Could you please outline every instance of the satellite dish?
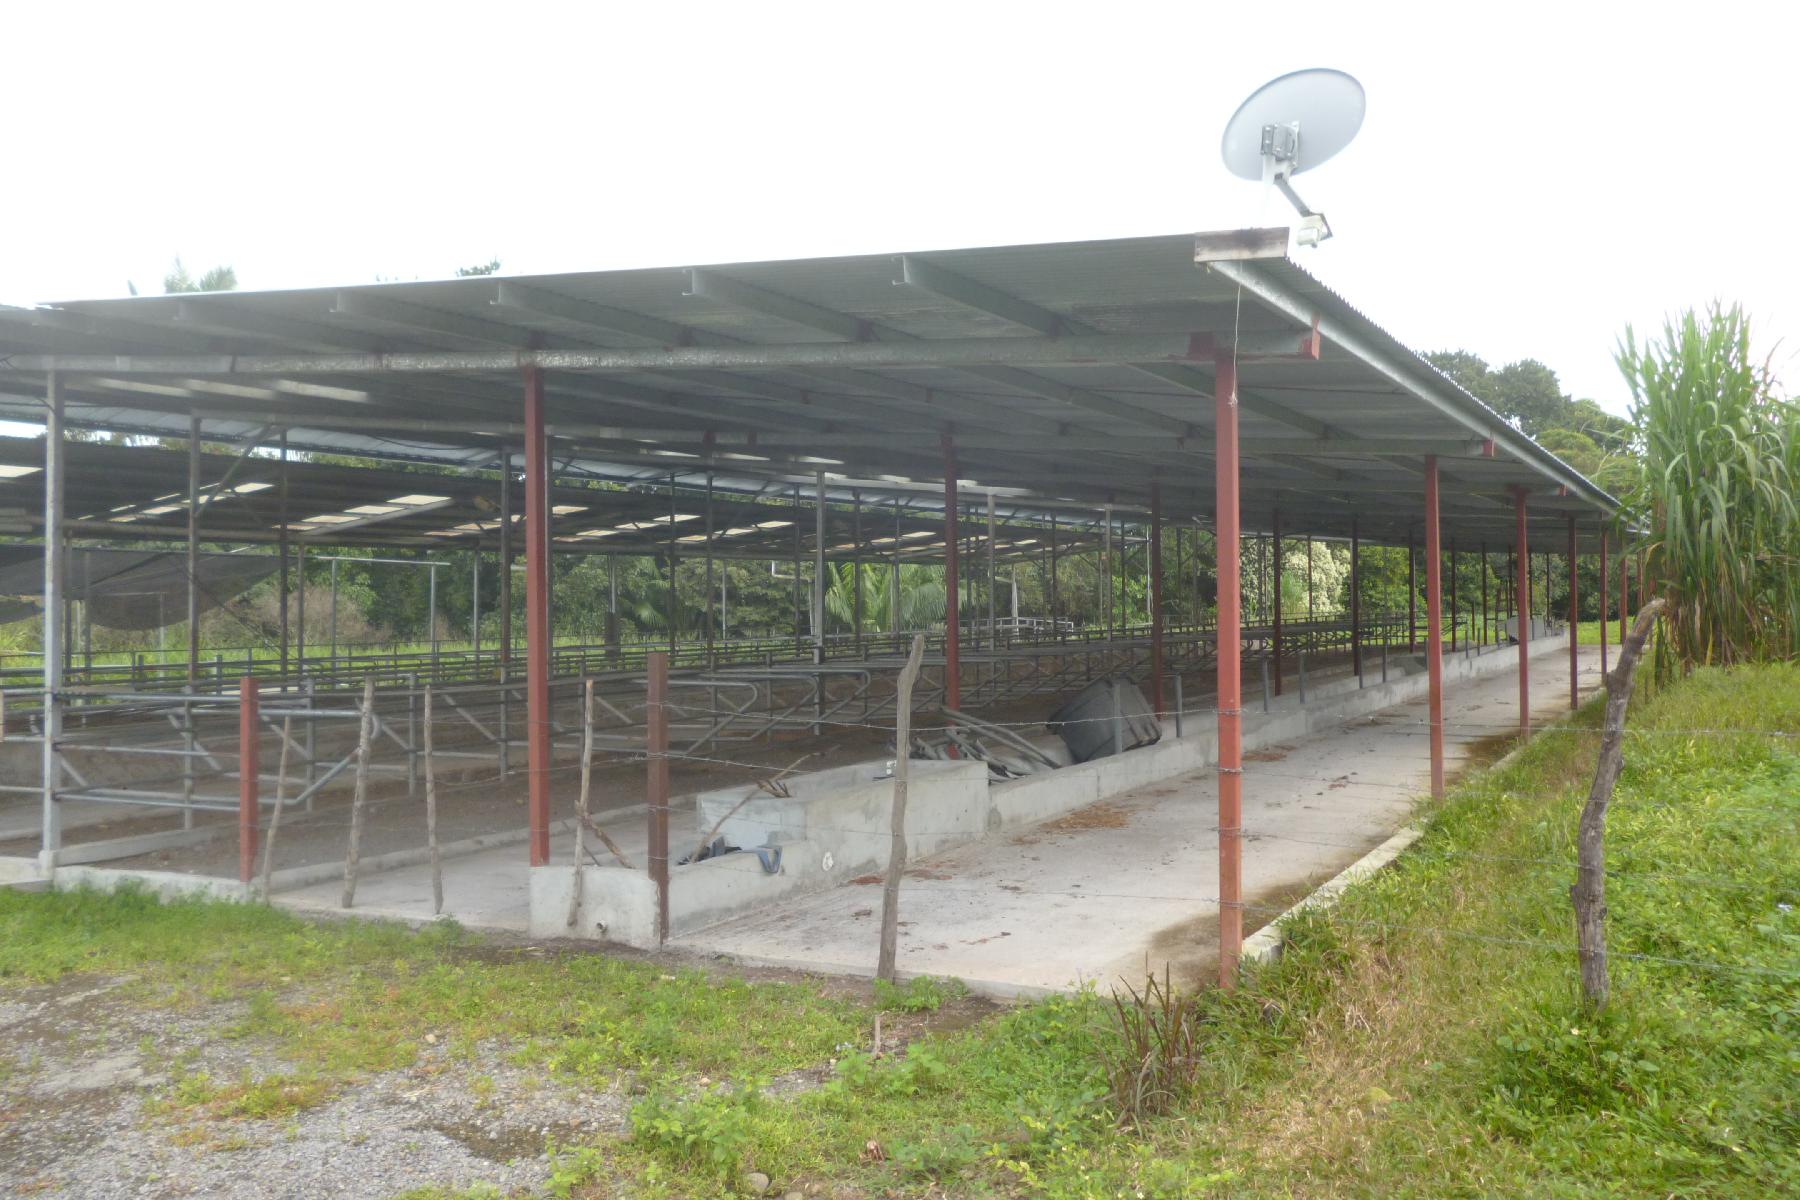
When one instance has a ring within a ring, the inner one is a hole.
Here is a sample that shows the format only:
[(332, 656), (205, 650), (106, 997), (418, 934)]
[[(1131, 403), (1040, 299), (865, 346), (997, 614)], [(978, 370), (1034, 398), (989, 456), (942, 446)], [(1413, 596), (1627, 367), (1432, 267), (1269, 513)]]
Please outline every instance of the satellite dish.
[(1236, 176), (1279, 188), (1303, 218), (1298, 237), (1303, 245), (1315, 245), (1333, 235), (1327, 221), (1299, 198), (1288, 181), (1291, 176), (1320, 165), (1342, 151), (1359, 132), (1366, 110), (1366, 96), (1360, 83), (1347, 73), (1333, 69), (1316, 68), (1288, 73), (1261, 86), (1241, 104), (1227, 124), (1220, 147), (1225, 166)]

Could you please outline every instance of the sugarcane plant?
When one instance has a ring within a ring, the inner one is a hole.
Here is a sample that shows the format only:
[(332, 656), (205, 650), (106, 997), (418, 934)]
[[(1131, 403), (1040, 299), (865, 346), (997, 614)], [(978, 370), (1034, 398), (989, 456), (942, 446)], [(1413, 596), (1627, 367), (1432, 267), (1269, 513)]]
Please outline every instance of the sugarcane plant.
[(1658, 676), (1698, 666), (1795, 657), (1800, 643), (1800, 404), (1781, 393), (1769, 360), (1752, 357), (1750, 323), (1740, 307), (1714, 303), (1701, 314), (1691, 310), (1665, 322), (1662, 334), (1640, 343), (1628, 326), (1614, 356), (1630, 388), (1641, 470), (1620, 517), (1625, 541), (1641, 549), (1651, 590), (1667, 601), (1655, 658)]

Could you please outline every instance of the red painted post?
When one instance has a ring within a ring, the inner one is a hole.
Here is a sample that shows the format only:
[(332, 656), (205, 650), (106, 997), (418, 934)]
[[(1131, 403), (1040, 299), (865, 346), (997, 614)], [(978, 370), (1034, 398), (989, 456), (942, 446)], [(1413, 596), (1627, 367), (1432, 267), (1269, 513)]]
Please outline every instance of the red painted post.
[(1426, 558), (1427, 624), (1427, 648), (1431, 786), (1434, 799), (1442, 799), (1445, 786), (1445, 759), (1444, 755), (1441, 570), (1439, 511), (1439, 479), (1437, 458), (1433, 455), (1425, 457), (1425, 519), (1424, 550)]
[(1273, 663), (1272, 691), (1276, 697), (1282, 694), (1282, 678), (1284, 643), (1283, 636), (1283, 579), (1281, 551), (1282, 543), (1280, 514), (1278, 510), (1273, 513), (1271, 542), (1272, 556), (1272, 598), (1273, 602), (1271, 647)]
[(1601, 667), (1603, 676), (1609, 672), (1608, 657), (1608, 615), (1605, 610), (1609, 595), (1608, 585), (1607, 534), (1603, 520), (1599, 532), (1598, 589)]
[(1579, 615), (1578, 602), (1577, 548), (1575, 518), (1572, 514), (1567, 515), (1569, 615), (1568, 621), (1570, 686), (1571, 710), (1579, 706), (1577, 637)]
[(256, 678), (246, 675), (240, 682), (239, 771), (240, 779), (239, 818), (240, 881), (247, 884), (254, 878), (258, 843), (259, 793), (259, 687)]
[(547, 482), (548, 478), (542, 369), (525, 368), (526, 548), (528, 783), (529, 860), (532, 867), (550, 864), (550, 788), (549, 603)]
[(649, 870), (657, 891), (658, 911), (657, 935), (659, 943), (666, 941), (669, 933), (669, 803), (670, 777), (669, 754), (668, 657), (666, 651), (654, 651), (646, 655), (647, 688), (646, 731), (647, 781), (646, 793), (649, 842), (647, 858)]
[(1517, 631), (1519, 688), (1519, 720), (1521, 736), (1529, 736), (1530, 724), (1528, 647), (1530, 614), (1531, 610), (1527, 513), (1527, 493), (1522, 487), (1515, 491), (1516, 503), (1516, 599), (1515, 608)]
[(1228, 990), (1236, 986), (1242, 942), (1241, 863), (1242, 783), (1241, 732), (1241, 594), (1238, 419), (1236, 361), (1226, 353), (1215, 358), (1215, 452), (1216, 496), (1215, 523), (1218, 618), (1216, 631), (1218, 807), (1220, 924), (1219, 981)]
[(949, 433), (942, 436), (944, 471), (944, 524), (946, 551), (945, 571), (946, 623), (944, 683), (946, 707), (960, 709), (960, 657), (958, 559), (958, 494), (957, 465), (953, 440)]
[(1161, 499), (1159, 482), (1150, 483), (1149, 576), (1151, 611), (1151, 704), (1160, 721), (1164, 710), (1163, 651), (1164, 622), (1162, 604), (1161, 519)]

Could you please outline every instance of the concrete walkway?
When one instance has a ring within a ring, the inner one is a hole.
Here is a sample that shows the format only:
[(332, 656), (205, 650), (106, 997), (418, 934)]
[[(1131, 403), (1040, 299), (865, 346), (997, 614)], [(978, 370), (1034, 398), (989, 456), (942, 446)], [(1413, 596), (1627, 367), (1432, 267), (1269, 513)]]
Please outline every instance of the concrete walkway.
[[(954, 976), (991, 995), (1028, 995), (1090, 981), (1138, 980), (1169, 965), (1178, 978), (1204, 979), (1216, 969), (1217, 880), (1216, 773), (1210, 767), (1146, 786), (1037, 827), (912, 863), (903, 892), (898, 962), (904, 972)], [(1244, 779), (1246, 933), (1256, 928), (1405, 825), (1429, 780), (1426, 704), (1422, 698), (1247, 757)], [(748, 961), (858, 974), (873, 974), (882, 889), (868, 880), (794, 899), (685, 937), (675, 944), (693, 951), (728, 954)], [(1447, 688), (1447, 757), (1452, 770), (1467, 760), (1471, 745), (1517, 726), (1517, 674), (1507, 671)], [(1567, 646), (1556, 646), (1532, 657), (1534, 724), (1568, 711)], [(1580, 655), (1582, 693), (1600, 686), (1596, 648)]]

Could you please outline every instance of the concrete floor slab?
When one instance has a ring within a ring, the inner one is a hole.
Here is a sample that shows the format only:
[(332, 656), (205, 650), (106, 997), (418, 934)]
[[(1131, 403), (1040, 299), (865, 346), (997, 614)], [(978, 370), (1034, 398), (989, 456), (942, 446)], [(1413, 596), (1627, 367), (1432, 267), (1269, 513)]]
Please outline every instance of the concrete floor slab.
[[(899, 959), (902, 971), (959, 977), (991, 995), (1033, 994), (1095, 980), (1105, 984), (1169, 967), (1180, 978), (1205, 979), (1215, 970), (1217, 903), (1216, 773), (1208, 768), (1146, 786), (1021, 833), (952, 850), (911, 865), (903, 894)], [(1406, 824), (1430, 778), (1424, 701), (1419, 699), (1251, 756), (1244, 774), (1246, 932), (1258, 927)], [(798, 967), (871, 975), (876, 955), (881, 888), (869, 881), (792, 900), (680, 939), (682, 948)], [(1511, 670), (1446, 689), (1447, 755), (1452, 769), (1467, 761), (1472, 744), (1505, 730), (1516, 718), (1517, 676)], [(1568, 710), (1567, 652), (1560, 647), (1533, 657), (1532, 705), (1539, 721)], [(1599, 686), (1597, 652), (1582, 653), (1583, 691)]]

